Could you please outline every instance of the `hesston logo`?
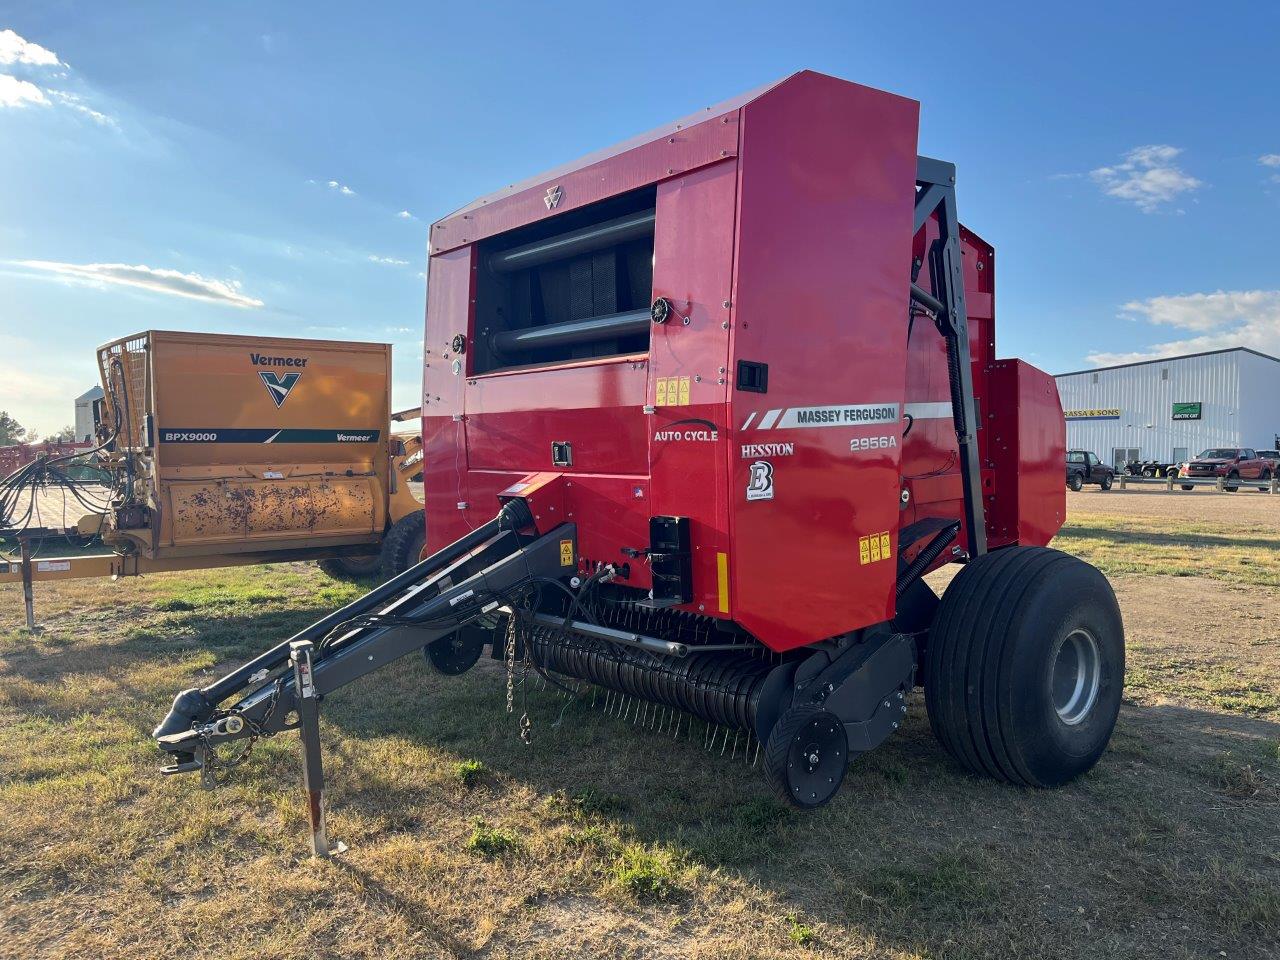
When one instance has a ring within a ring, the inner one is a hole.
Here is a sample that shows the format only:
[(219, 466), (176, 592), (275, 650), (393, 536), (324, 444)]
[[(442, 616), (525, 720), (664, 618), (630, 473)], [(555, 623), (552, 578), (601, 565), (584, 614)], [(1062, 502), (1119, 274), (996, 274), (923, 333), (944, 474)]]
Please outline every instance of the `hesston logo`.
[(782, 456), (792, 456), (794, 452), (794, 443), (786, 442), (784, 443), (754, 443), (741, 445), (741, 457), (745, 459)]
[[(686, 419), (671, 423), (668, 429), (659, 430), (654, 433), (654, 442), (688, 441), (697, 442), (715, 442), (718, 438), (718, 427), (712, 422), (702, 419)], [(684, 426), (689, 429), (676, 429)]]

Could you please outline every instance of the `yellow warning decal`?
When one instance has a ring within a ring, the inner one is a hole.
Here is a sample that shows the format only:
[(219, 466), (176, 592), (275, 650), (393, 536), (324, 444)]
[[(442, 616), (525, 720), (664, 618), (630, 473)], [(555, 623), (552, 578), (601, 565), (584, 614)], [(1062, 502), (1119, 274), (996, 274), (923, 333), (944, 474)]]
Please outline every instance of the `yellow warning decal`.
[(890, 535), (888, 531), (859, 537), (859, 564), (864, 565), (890, 559), (892, 555), (891, 540)]
[(560, 562), (562, 566), (573, 566), (575, 562), (574, 557), (573, 541), (568, 539), (560, 540)]
[(660, 407), (665, 406), (689, 405), (690, 399), (691, 378), (688, 376), (656, 377), (655, 386), (655, 404)]
[(729, 613), (729, 594), (728, 561), (727, 553), (717, 552), (717, 561), (718, 603), (718, 610), (723, 613)]

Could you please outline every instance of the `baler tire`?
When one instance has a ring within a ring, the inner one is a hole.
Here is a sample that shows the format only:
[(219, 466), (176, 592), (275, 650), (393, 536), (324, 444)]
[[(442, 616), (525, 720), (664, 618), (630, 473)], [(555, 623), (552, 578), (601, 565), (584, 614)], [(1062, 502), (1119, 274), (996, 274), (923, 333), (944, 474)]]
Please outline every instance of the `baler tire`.
[[(1121, 614), (1110, 584), (1094, 566), (1050, 548), (1014, 546), (987, 553), (966, 565), (943, 595), (927, 647), (925, 694), (931, 728), (946, 751), (968, 770), (1014, 784), (1042, 788), (1060, 786), (1089, 770), (1104, 752), (1115, 725), (1123, 689), (1124, 641)], [(1083, 667), (1072, 682), (1070, 673), (1057, 674), (1064, 654)]]
[(1074, 492), (1078, 492), (1082, 490), (1084, 485), (1083, 476), (1078, 472), (1073, 472), (1068, 479), (1068, 487)]
[[(843, 726), (836, 715), (816, 704), (800, 704), (786, 710), (775, 725), (765, 746), (763, 765), (766, 778), (778, 797), (801, 809), (812, 809), (823, 805), (830, 800), (839, 789), (847, 770), (850, 754)], [(824, 793), (803, 797), (802, 790), (789, 780), (792, 746), (811, 724), (823, 725), (832, 724), (839, 729), (839, 738), (842, 745), (837, 751), (823, 758), (830, 774)]]
[(387, 532), (383, 540), (381, 555), (382, 578), (388, 580), (419, 562), (420, 556), (425, 543), (425, 516), (424, 511), (419, 510), (402, 517)]
[(381, 571), (381, 557), (376, 554), (366, 557), (344, 557), (328, 558), (318, 561), (318, 565), (323, 572), (334, 579), (347, 582), (377, 578)]

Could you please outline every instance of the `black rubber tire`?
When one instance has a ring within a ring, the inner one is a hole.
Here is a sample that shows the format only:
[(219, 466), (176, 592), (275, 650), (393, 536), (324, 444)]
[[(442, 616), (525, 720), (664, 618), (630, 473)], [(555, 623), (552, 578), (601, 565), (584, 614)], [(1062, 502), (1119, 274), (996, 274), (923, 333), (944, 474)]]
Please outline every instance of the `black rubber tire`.
[[(1110, 583), (1095, 567), (1059, 551), (1041, 547), (1009, 547), (982, 556), (965, 566), (945, 592), (928, 642), (925, 693), (931, 727), (945, 750), (969, 771), (1030, 787), (1057, 787), (1089, 770), (1104, 752), (1115, 725), (1122, 694), (1125, 656), (1122, 618)], [(1055, 653), (1077, 627), (1085, 630), (1096, 640), (1099, 684), (1091, 707), (1074, 726), (1065, 723), (1054, 706), (1052, 687)]]
[(1194, 485), (1185, 484), (1181, 484), (1181, 489), (1185, 491), (1191, 491), (1195, 489)]
[(381, 555), (382, 578), (388, 580), (419, 562), (420, 557), (425, 541), (425, 514), (420, 510), (407, 515), (392, 525), (384, 538)]
[(1155, 478), (1156, 473), (1155, 468), (1147, 467), (1142, 469), (1141, 474), (1142, 477), (1150, 479), (1151, 478)]
[(763, 759), (763, 767), (767, 780), (779, 798), (800, 809), (812, 809), (823, 805), (831, 799), (839, 789), (845, 775), (850, 757), (847, 741), (843, 737), (839, 755), (830, 754), (828, 763), (830, 779), (824, 786), (826, 792), (815, 797), (807, 797), (799, 794), (788, 779), (791, 750), (793, 743), (812, 722), (827, 722), (842, 727), (838, 718), (832, 713), (815, 704), (800, 704), (784, 712), (773, 729), (766, 744)]
[[(1233, 493), (1238, 492), (1239, 488), (1238, 483), (1240, 478), (1238, 473), (1233, 471), (1226, 476), (1224, 487), (1225, 491)], [(1233, 481), (1238, 485), (1235, 486), (1231, 485)]]
[(376, 554), (365, 557), (348, 557), (328, 558), (317, 562), (320, 569), (334, 579), (345, 581), (356, 581), (379, 577), (381, 572), (381, 556)]
[[(1271, 471), (1264, 469), (1259, 478), (1260, 482), (1270, 483), (1272, 476)], [(1270, 493), (1269, 488), (1256, 488), (1262, 493)]]
[(1074, 492), (1079, 492), (1083, 487), (1084, 483), (1082, 474), (1075, 472), (1070, 475), (1067, 482), (1068, 487)]
[(1100, 482), (1100, 488), (1104, 491), (1109, 491), (1113, 485), (1113, 478), (1110, 474), (1106, 474)]

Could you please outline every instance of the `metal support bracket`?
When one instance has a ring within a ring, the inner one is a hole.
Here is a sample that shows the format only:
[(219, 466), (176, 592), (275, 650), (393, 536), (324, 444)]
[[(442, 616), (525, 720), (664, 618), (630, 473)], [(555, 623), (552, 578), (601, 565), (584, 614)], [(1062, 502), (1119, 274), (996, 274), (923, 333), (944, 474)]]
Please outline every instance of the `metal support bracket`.
[(976, 431), (977, 427), (958, 215), (955, 188), (955, 168), (953, 164), (925, 157), (918, 157), (914, 224), (917, 232), (936, 212), (940, 243), (930, 256), (931, 293), (911, 284), (911, 299), (933, 313), (937, 328), (946, 341), (953, 416), (960, 460), (965, 512), (965, 530), (969, 555), (976, 557), (987, 552), (985, 517), (981, 489), (981, 468)]
[(318, 721), (318, 697), (314, 682), (313, 665), (314, 643), (308, 639), (290, 642), (290, 660), (293, 670), (295, 699), (298, 718), (298, 727), (302, 744), (303, 776), (311, 833), (312, 856), (318, 858), (328, 858), (332, 853), (345, 851), (345, 845), (340, 843), (332, 850), (329, 843), (326, 819), (324, 777)]

